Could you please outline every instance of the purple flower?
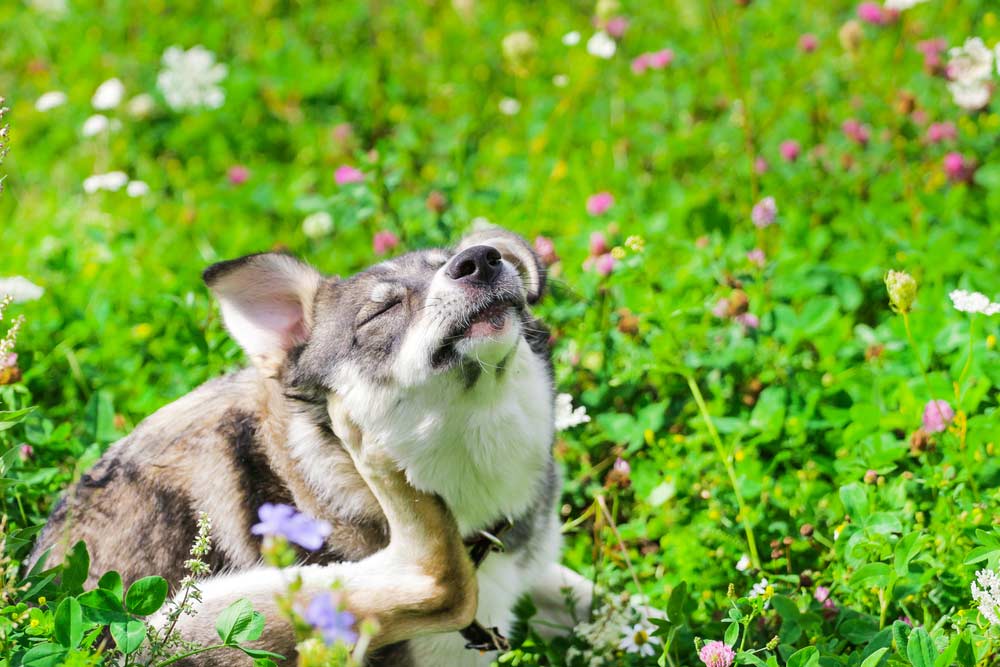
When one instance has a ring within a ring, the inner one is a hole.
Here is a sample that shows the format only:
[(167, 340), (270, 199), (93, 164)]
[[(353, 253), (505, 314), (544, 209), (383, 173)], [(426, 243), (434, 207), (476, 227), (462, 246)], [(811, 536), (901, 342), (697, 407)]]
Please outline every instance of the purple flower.
[(770, 196), (764, 198), (754, 205), (751, 214), (751, 218), (754, 225), (759, 228), (764, 228), (774, 223), (778, 212), (774, 198)]
[(335, 182), (340, 185), (359, 183), (364, 181), (364, 174), (360, 170), (348, 165), (342, 165), (336, 169), (334, 176)]
[(353, 628), (355, 621), (354, 615), (348, 611), (338, 611), (334, 593), (322, 593), (312, 598), (311, 602), (303, 615), (304, 620), (312, 627), (320, 632), (325, 643), (329, 646), (339, 641), (349, 644), (354, 644), (359, 637)]
[(818, 602), (823, 603), (829, 599), (830, 595), (830, 589), (826, 587), (822, 586), (818, 586), (814, 593), (814, 597)]
[(630, 473), (631, 469), (630, 465), (627, 461), (620, 457), (617, 457), (613, 465), (613, 470), (627, 477)]
[(927, 403), (924, 409), (922, 420), (923, 430), (929, 433), (939, 433), (945, 431), (953, 419), (955, 415), (954, 411), (948, 402), (944, 400), (932, 400)]
[(615, 200), (611, 193), (604, 191), (592, 195), (587, 199), (586, 206), (587, 213), (593, 216), (600, 216), (609, 210), (614, 204)]
[(720, 641), (713, 641), (705, 644), (699, 653), (699, 657), (706, 667), (731, 667), (735, 658), (735, 653), (729, 646)]
[(331, 525), (324, 521), (315, 519), (297, 511), (294, 507), (288, 505), (265, 503), (257, 510), (261, 522), (251, 527), (251, 532), (255, 535), (266, 536), (280, 536), (311, 551), (319, 549), (323, 544), (324, 540), (331, 532)]

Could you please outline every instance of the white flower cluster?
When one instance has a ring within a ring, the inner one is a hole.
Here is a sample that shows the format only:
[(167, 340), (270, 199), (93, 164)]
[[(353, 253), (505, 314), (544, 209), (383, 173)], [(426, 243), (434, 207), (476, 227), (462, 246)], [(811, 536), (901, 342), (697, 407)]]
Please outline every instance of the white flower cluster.
[(557, 430), (562, 431), (590, 421), (589, 415), (587, 415), (585, 406), (579, 406), (574, 409), (572, 403), (572, 398), (570, 394), (561, 393), (556, 396), (555, 405), (555, 426)]
[(928, 0), (885, 0), (884, 4), (884, 8), (888, 10), (898, 11), (901, 12), (912, 8), (917, 5), (927, 1)]
[[(966, 110), (979, 110), (989, 103), (992, 91), (991, 82), (994, 64), (994, 54), (979, 37), (971, 37), (960, 47), (955, 47), (949, 50), (949, 60), (946, 71), (950, 80), (948, 86), (955, 103)], [(1000, 45), (996, 48), (1000, 54)]]
[(981, 614), (993, 625), (1000, 625), (1000, 575), (992, 570), (984, 569), (976, 572), (976, 581), (971, 584), (971, 591), (973, 599), (976, 603)]
[(617, 48), (617, 44), (613, 38), (606, 32), (602, 31), (598, 31), (587, 41), (587, 50), (589, 54), (602, 59), (610, 59), (615, 55)]
[[(0, 298), (7, 294), (14, 303), (20, 303), (37, 300), (44, 294), (44, 288), (40, 287), (29, 280), (21, 276), (0, 278)], [(0, 308), (0, 319), (2, 319), (2, 308)]]
[(586, 645), (583, 649), (572, 647), (566, 653), (567, 663), (575, 664), (577, 660), (588, 667), (618, 667), (622, 662), (616, 651), (623, 650), (644, 655), (652, 655), (656, 652), (651, 644), (658, 644), (659, 640), (651, 635), (653, 628), (640, 609), (617, 597), (609, 597), (595, 613), (590, 621), (578, 624), (573, 630), (573, 635), (583, 640)]
[(964, 290), (954, 290), (948, 294), (954, 307), (961, 312), (974, 313), (980, 313), (990, 316), (1000, 313), (1000, 303), (993, 302), (983, 294), (979, 292), (971, 292)]
[(225, 100), (225, 92), (218, 86), (227, 76), (228, 70), (225, 64), (217, 63), (214, 53), (199, 45), (186, 50), (176, 46), (169, 47), (162, 56), (163, 68), (157, 78), (157, 86), (162, 93), (168, 105), (176, 111), (205, 107), (214, 109), (221, 107)]
[(117, 192), (125, 186), (127, 195), (134, 198), (148, 194), (150, 190), (148, 184), (140, 180), (130, 180), (126, 173), (122, 171), (114, 171), (106, 173), (93, 175), (85, 179), (83, 183), (84, 191), (89, 194), (93, 194), (99, 191)]

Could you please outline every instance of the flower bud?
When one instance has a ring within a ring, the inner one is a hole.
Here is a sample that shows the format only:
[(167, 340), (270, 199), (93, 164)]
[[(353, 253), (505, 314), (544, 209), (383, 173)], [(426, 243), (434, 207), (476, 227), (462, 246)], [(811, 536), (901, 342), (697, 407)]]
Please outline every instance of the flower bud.
[(916, 297), (917, 285), (914, 279), (907, 272), (896, 271), (890, 270), (885, 277), (885, 284), (889, 295), (890, 305), (893, 311), (899, 313), (904, 314), (909, 312)]

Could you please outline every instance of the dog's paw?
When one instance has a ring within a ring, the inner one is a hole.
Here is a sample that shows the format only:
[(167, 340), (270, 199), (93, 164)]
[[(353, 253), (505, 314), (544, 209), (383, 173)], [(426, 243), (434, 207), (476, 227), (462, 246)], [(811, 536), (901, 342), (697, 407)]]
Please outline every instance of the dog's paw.
[(330, 417), (332, 429), (352, 458), (356, 466), (368, 473), (385, 475), (398, 471), (398, 466), (385, 449), (377, 443), (370, 439), (366, 439), (361, 429), (351, 418), (339, 397), (333, 394), (328, 400), (328, 413)]

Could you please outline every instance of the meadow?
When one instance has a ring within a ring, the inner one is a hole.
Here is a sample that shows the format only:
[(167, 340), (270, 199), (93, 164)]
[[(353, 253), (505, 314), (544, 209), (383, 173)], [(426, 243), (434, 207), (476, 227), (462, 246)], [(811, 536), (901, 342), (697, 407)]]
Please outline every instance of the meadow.
[[(797, 0), (413, 2), (18, 0), (0, 3), (0, 127), (0, 179), (0, 291), (15, 298), (3, 310), (0, 351), (0, 452), (4, 546), (0, 623), (0, 665), (169, 664), (170, 644), (147, 632), (143, 620), (165, 602), (157, 580), (126, 596), (110, 576), (98, 592), (81, 590), (87, 564), (82, 553), (45, 572), (20, 568), (35, 535), (64, 488), (147, 414), (244, 361), (199, 275), (212, 262), (270, 248), (288, 249), (331, 274), (346, 275), (410, 249), (446, 244), (483, 219), (524, 234), (549, 266), (552, 290), (536, 310), (550, 326), (562, 415), (556, 451), (564, 476), (565, 561), (615, 592), (565, 637), (546, 641), (532, 628), (530, 604), (500, 665), (602, 666), (983, 666), (1000, 664), (1000, 316), (1000, 101), (993, 99), (1000, 62), (1000, 8), (988, 0), (801, 3)], [(219, 627), (223, 644), (252, 640), (258, 620), (242, 607)], [(350, 646), (313, 639), (303, 664), (345, 664)], [(631, 618), (621, 592), (665, 612), (665, 618)], [(111, 616), (92, 613), (100, 595), (118, 600)]]

